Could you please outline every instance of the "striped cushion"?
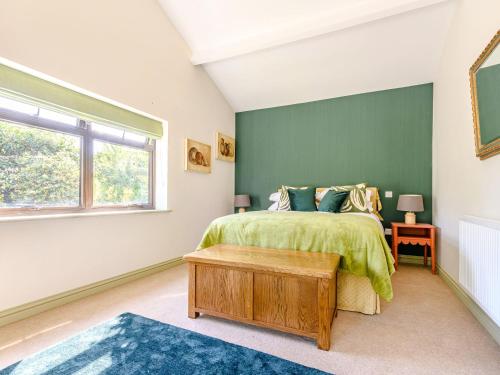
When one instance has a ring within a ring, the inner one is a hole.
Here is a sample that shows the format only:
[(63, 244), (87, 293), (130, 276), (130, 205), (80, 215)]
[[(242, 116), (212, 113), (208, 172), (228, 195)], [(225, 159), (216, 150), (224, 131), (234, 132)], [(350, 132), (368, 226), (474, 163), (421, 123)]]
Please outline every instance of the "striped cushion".
[(366, 198), (366, 188), (356, 188), (351, 190), (348, 197), (344, 202), (343, 206), (341, 208), (341, 213), (350, 212), (364, 212), (369, 213), (368, 202)]
[(332, 185), (331, 190), (336, 191), (349, 191), (349, 195), (344, 202), (340, 210), (341, 213), (350, 212), (369, 212), (368, 203), (366, 197), (366, 185), (367, 184), (363, 183), (355, 185), (333, 186)]
[[(368, 205), (369, 211), (373, 213), (381, 220), (384, 220), (380, 213), (382, 209), (382, 203), (381, 203), (379, 191), (377, 187), (366, 187), (367, 194), (367, 199), (370, 203), (371, 201), (371, 205), (372, 206)], [(316, 205), (319, 206), (321, 200), (332, 187), (317, 187), (316, 190), (316, 195), (315, 197), (316, 201)]]
[(280, 190), (280, 199), (278, 203), (278, 211), (291, 211), (291, 207), (289, 195), (288, 193), (288, 189), (296, 190), (300, 189), (301, 190), (307, 189), (308, 187), (309, 186), (301, 187), (294, 187), (282, 185), (281, 189)]

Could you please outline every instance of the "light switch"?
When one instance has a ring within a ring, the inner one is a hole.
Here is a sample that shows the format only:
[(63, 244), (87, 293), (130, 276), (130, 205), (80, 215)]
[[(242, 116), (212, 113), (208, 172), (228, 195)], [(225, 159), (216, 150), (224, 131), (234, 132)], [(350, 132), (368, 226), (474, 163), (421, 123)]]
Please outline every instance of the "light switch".
[(392, 235), (392, 229), (390, 228), (385, 228), (384, 232), (386, 236), (387, 235)]
[(393, 192), (391, 191), (385, 191), (385, 198), (392, 198), (393, 196)]

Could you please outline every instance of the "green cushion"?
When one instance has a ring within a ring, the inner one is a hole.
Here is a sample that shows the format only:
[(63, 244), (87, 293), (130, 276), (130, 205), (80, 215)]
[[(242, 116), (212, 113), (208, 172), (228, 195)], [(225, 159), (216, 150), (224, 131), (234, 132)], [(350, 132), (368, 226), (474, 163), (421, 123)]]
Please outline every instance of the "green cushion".
[(315, 202), (315, 191), (316, 191), (315, 187), (311, 187), (304, 189), (287, 189), (290, 201), (291, 211), (316, 211), (317, 209)]
[(329, 190), (321, 200), (319, 206), (318, 211), (336, 213), (340, 212), (341, 207), (350, 192), (346, 191), (342, 191), (336, 192), (338, 191)]

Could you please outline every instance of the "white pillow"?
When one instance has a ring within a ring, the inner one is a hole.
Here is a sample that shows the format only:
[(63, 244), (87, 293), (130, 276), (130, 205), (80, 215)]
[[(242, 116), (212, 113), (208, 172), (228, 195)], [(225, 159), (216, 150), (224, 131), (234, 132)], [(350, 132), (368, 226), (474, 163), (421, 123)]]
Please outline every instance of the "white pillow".
[(273, 193), (269, 196), (269, 200), (273, 202), (279, 202), (281, 193), (280, 191)]
[(278, 211), (278, 208), (279, 202), (275, 202), (267, 209), (270, 211)]

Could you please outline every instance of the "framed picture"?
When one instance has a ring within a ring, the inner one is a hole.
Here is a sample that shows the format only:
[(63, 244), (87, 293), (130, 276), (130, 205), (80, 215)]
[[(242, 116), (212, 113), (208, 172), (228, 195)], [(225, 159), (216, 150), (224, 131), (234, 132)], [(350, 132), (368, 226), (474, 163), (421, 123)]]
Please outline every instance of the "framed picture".
[(235, 160), (235, 139), (231, 137), (218, 132), (216, 134), (216, 159), (225, 161), (234, 162)]
[(185, 141), (185, 171), (191, 171), (205, 173), (211, 173), (211, 146), (188, 138)]

